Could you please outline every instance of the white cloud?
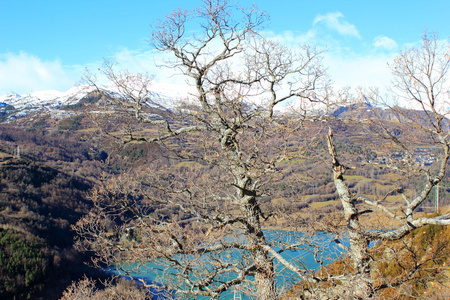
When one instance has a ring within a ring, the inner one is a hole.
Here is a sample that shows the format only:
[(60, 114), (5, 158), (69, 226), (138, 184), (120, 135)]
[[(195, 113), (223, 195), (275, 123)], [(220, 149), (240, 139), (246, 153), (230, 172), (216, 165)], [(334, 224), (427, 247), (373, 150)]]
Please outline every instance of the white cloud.
[[(53, 61), (45, 61), (31, 54), (23, 53), (16, 54), (0, 54), (0, 96), (12, 91), (22, 94), (49, 89), (64, 91), (73, 86), (81, 77), (84, 71), (84, 66), (68, 66), (57, 60)], [(383, 52), (368, 54), (355, 53), (350, 49), (344, 48), (338, 40), (330, 40), (325, 36), (329, 51), (324, 53), (324, 66), (328, 68), (328, 72), (331, 76), (337, 89), (346, 86), (357, 87), (361, 86), (372, 87), (377, 86), (382, 87), (390, 84), (391, 76), (387, 64), (393, 57), (391, 52)], [(181, 71), (174, 68), (163, 67), (163, 62), (171, 59), (170, 53), (165, 53), (154, 50), (146, 51), (123, 49), (110, 58), (117, 62), (117, 69), (125, 69), (133, 73), (146, 73), (154, 77), (156, 82), (161, 86), (165, 85), (168, 92), (172, 90), (179, 95), (185, 94), (190, 90), (186, 82), (186, 77), (181, 75)], [(269, 37), (285, 43), (290, 47), (294, 47), (299, 44), (320, 45), (325, 43), (313, 28), (305, 33), (289, 31), (278, 34), (271, 32), (265, 32)], [(394, 41), (386, 37), (380, 37), (373, 41), (377, 47), (391, 48), (397, 45)], [(101, 66), (101, 62), (93, 62), (86, 66), (94, 72)], [(316, 18), (315, 23), (323, 21)], [(339, 19), (339, 12), (335, 18)]]
[(363, 55), (343, 56), (333, 52), (325, 54), (324, 63), (328, 68), (328, 72), (332, 78), (335, 84), (335, 87), (340, 88), (347, 86), (354, 88), (363, 87), (361, 88), (378, 87), (384, 91), (387, 86), (391, 84), (392, 76), (390, 70), (387, 64), (393, 59), (392, 55), (385, 54), (381, 55)]
[(341, 35), (354, 37), (361, 38), (359, 33), (355, 25), (351, 24), (346, 21), (341, 19), (345, 16), (340, 12), (335, 12), (333, 13), (328, 13), (324, 15), (317, 15), (314, 20), (313, 25), (323, 24), (330, 29), (337, 31)]
[(126, 70), (131, 73), (143, 73), (154, 79), (158, 87), (166, 86), (164, 94), (170, 96), (180, 96), (184, 93), (185, 94), (192, 90), (186, 82), (186, 77), (182, 75), (180, 70), (170, 66), (171, 64), (167, 62), (173, 59), (170, 53), (166, 53), (155, 50), (145, 51), (132, 50), (124, 48), (113, 56), (112, 59), (116, 64), (117, 70)]
[(51, 61), (42, 61), (39, 57), (23, 52), (17, 53), (10, 53), (0, 54), (0, 95), (12, 92), (23, 94), (27, 94), (35, 91), (39, 91), (48, 89), (65, 90), (74, 85), (77, 78), (68, 74), (73, 72), (77, 73), (73, 67), (72, 70), (66, 70), (59, 60)]
[(298, 32), (292, 31), (285, 31), (278, 33), (271, 31), (264, 31), (260, 33), (267, 38), (273, 40), (280, 42), (280, 43), (289, 47), (294, 47), (300, 45), (313, 45), (318, 46), (324, 44), (324, 48), (328, 41), (324, 41), (320, 39), (315, 29), (311, 29), (305, 33)]
[[(24, 52), (18, 53), (0, 53), (0, 95), (7, 94), (13, 92), (24, 95), (39, 91), (50, 90), (66, 91), (81, 81), (83, 75), (86, 69), (94, 73), (101, 67), (102, 62), (90, 62), (83, 66), (79, 65), (64, 65), (60, 60), (46, 61), (35, 55)], [(168, 86), (167, 91), (172, 90), (175, 95), (187, 92), (189, 89), (185, 81), (185, 77), (179, 76), (180, 71), (176, 69), (160, 66), (170, 58), (167, 54), (156, 51), (141, 51), (124, 48), (113, 56), (109, 58), (116, 63), (116, 70), (126, 70), (133, 73), (146, 73), (160, 83), (159, 86)], [(104, 77), (99, 76), (99, 83), (103, 84), (107, 82)]]
[(112, 59), (117, 65), (118, 69), (125, 69), (133, 73), (147, 73), (152, 76), (165, 78), (180, 72), (176, 70), (164, 67), (164, 62), (170, 59), (169, 54), (165, 53), (155, 50), (145, 51), (135, 50), (131, 50), (127, 48), (123, 48), (123, 49), (115, 54)]
[(397, 43), (392, 39), (388, 37), (384, 36), (378, 36), (374, 38), (374, 46), (378, 48), (383, 48), (387, 50), (393, 50), (397, 49)]
[(286, 44), (292, 48), (300, 44), (305, 44), (313, 46), (318, 46), (318, 49), (326, 49), (324, 55), (323, 64), (334, 83), (335, 88), (352, 87), (352, 88), (365, 87), (378, 87), (382, 89), (390, 84), (392, 78), (391, 73), (387, 65), (394, 57), (394, 52), (378, 52), (369, 51), (366, 53), (357, 53), (346, 44), (342, 45), (341, 41), (325, 36), (321, 36), (315, 33), (314, 28), (305, 33), (285, 32), (278, 34), (271, 32), (266, 32), (269, 38), (275, 39)]

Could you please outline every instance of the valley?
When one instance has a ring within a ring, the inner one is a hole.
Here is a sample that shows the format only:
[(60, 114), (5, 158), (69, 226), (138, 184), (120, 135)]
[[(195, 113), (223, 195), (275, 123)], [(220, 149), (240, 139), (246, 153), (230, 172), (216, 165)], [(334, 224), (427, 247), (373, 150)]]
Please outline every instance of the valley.
[[(162, 180), (154, 195), (159, 197), (166, 187), (181, 182), (198, 185), (199, 189), (209, 189), (211, 183), (206, 180), (225, 175), (211, 167), (222, 159), (211, 143), (211, 137), (192, 132), (163, 143), (148, 142), (161, 136), (159, 123), (143, 124), (135, 121), (129, 111), (118, 106), (110, 94), (92, 91), (75, 97), (49, 99), (21, 106), (12, 98), (2, 97), (0, 132), (0, 222), (2, 234), (38, 243), (45, 272), (25, 283), (14, 288), (4, 287), (0, 291), (2, 297), (11, 298), (13, 294), (36, 299), (56, 299), (69, 283), (85, 274), (96, 277), (105, 275), (83, 264), (94, 254), (74, 245), (77, 238), (73, 225), (95, 208), (91, 195), (99, 184), (124, 184), (119, 181), (130, 179), (129, 185), (139, 181), (150, 187), (155, 181)], [(337, 150), (352, 165), (344, 177), (352, 192), (365, 195), (369, 200), (384, 199), (386, 208), (401, 213), (402, 193), (412, 198), (418, 191), (415, 187), (423, 183), (423, 179), (384, 167), (403, 158), (404, 151), (391, 145), (384, 148), (384, 139), (372, 134), (371, 124), (364, 121), (368, 114), (375, 114), (384, 119), (384, 124), (396, 130), (398, 137), (407, 140), (412, 151), (411, 162), (427, 167), (434, 163), (435, 148), (428, 138), (420, 135), (404, 120), (361, 102), (361, 106), (342, 107), (326, 117), (326, 123), (305, 122), (303, 128), (293, 130), (284, 138), (274, 131), (267, 146), (259, 145), (259, 156), (254, 158), (263, 161), (275, 150), (286, 146), (290, 154), (277, 165), (276, 171), (267, 178), (259, 200), (264, 214), (273, 215), (262, 223), (265, 229), (308, 232), (323, 230), (331, 225), (338, 227), (342, 212), (330, 169), (325, 137), (329, 126), (334, 129)], [(147, 204), (146, 210), (159, 224), (179, 223), (181, 232), (186, 235), (201, 231), (199, 238), (205, 233), (206, 228), (185, 222), (194, 216), (176, 205)], [(167, 119), (175, 130), (191, 124), (188, 115), (185, 120), (173, 106), (164, 107), (165, 97), (157, 97), (158, 105), (144, 106), (145, 113), (155, 121)], [(439, 195), (435, 189), (419, 209), (423, 214), (445, 210), (449, 205), (450, 180), (447, 174), (439, 186)], [(369, 230), (388, 230), (398, 225), (396, 220), (389, 220), (381, 214), (374, 213), (369, 216), (361, 216)], [(117, 217), (105, 230), (112, 237), (121, 226), (137, 226), (128, 224), (123, 217)], [(285, 123), (296, 122), (294, 115), (285, 115)], [(238, 214), (237, 207), (229, 206), (229, 212)], [(3, 271), (5, 283), (13, 279)]]

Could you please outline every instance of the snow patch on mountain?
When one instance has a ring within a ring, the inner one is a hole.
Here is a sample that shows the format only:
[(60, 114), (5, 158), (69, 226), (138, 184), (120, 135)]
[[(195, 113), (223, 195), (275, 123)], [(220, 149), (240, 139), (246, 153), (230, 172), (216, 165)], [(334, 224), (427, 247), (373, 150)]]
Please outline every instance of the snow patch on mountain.
[(11, 104), (8, 102), (13, 101), (14, 101), (18, 99), (22, 98), (22, 96), (18, 94), (14, 93), (11, 93), (6, 95), (0, 96), (0, 103), (2, 103), (6, 105)]
[[(45, 107), (50, 108), (59, 108), (66, 105), (76, 104), (80, 100), (91, 92), (93, 92), (96, 88), (92, 86), (82, 85), (75, 86), (64, 92), (53, 90), (38, 91), (27, 95), (19, 95), (15, 93), (0, 96), (0, 103), (14, 106), (14, 108), (19, 110)], [(181, 98), (184, 93), (173, 86), (161, 84), (153, 85), (152, 83), (151, 87), (152, 91), (148, 91), (148, 103), (159, 107), (172, 108), (176, 102), (173, 98)], [(100, 89), (104, 89), (109, 95), (120, 97), (122, 91), (113, 85), (109, 84), (100, 87)]]
[(68, 105), (78, 101), (88, 93), (93, 90), (87, 90), (82, 87), (74, 87), (65, 92), (54, 90), (49, 90), (34, 92), (30, 94), (22, 96), (17, 94), (11, 94), (0, 96), (0, 102), (10, 105), (19, 110), (28, 109), (36, 109), (46, 107), (59, 107), (62, 105)]
[[(64, 92), (53, 90), (38, 91), (25, 95), (21, 95), (14, 93), (0, 96), (0, 113), (7, 114), (7, 120), (11, 120), (34, 113), (44, 111), (54, 116), (64, 115), (68, 113), (66, 106), (71, 105), (78, 104), (80, 100), (97, 89), (97, 87), (86, 85), (77, 85)], [(146, 83), (143, 90), (139, 85), (139, 81), (134, 81), (132, 86), (128, 85), (126, 90), (111, 83), (99, 86), (98, 88), (111, 97), (127, 99), (126, 95), (139, 96), (147, 106), (163, 110), (170, 111), (179, 103), (180, 99), (187, 99), (188, 93), (185, 88), (181, 88), (175, 85), (156, 83), (158, 82), (150, 81), (143, 82)], [(6, 107), (11, 108), (6, 111)]]

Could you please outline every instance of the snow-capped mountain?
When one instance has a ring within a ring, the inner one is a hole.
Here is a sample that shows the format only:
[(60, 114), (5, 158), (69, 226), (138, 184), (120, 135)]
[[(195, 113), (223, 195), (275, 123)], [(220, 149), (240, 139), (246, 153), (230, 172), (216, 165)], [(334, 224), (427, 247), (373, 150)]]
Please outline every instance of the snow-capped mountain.
[(22, 97), (22, 96), (16, 93), (11, 93), (6, 95), (0, 96), (0, 107), (3, 107), (9, 105), (14, 102), (19, 101)]
[(14, 93), (6, 95), (0, 96), (0, 103), (3, 103), (3, 105), (9, 105), (13, 106), (16, 110), (22, 110), (26, 108), (39, 108), (46, 107), (55, 108), (59, 107), (63, 105), (68, 105), (76, 103), (82, 98), (94, 90), (92, 87), (84, 86), (75, 86), (64, 92), (53, 90), (40, 91), (36, 92), (26, 95), (21, 95)]
[[(45, 111), (57, 113), (69, 106), (77, 104), (83, 99), (96, 90), (96, 87), (85, 85), (75, 86), (64, 92), (53, 90), (40, 91), (25, 95), (20, 95), (16, 93), (11, 93), (6, 95), (0, 96), (0, 117), (8, 115), (2, 119), (13, 119), (25, 116), (34, 112)], [(151, 107), (166, 110), (170, 110), (175, 106), (177, 98), (181, 98), (184, 92), (175, 86), (171, 86), (166, 84), (157, 84), (151, 83), (151, 91), (146, 91), (144, 95), (146, 99), (146, 104)], [(118, 97), (129, 91), (124, 91), (112, 84), (107, 84), (99, 87), (105, 94), (114, 97)]]

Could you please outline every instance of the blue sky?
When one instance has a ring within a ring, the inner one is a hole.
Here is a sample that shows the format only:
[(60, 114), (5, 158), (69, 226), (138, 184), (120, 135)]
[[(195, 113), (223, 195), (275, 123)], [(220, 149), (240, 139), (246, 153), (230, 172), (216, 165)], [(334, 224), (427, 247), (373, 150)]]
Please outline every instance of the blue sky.
[[(121, 67), (137, 72), (147, 71), (151, 74), (155, 74), (158, 81), (171, 81), (170, 70), (162, 70), (155, 67), (155, 63), (161, 59), (161, 55), (152, 50), (148, 43), (151, 32), (150, 25), (178, 7), (191, 9), (201, 4), (200, 0), (183, 1), (179, 0), (148, 1), (134, 0), (125, 1), (83, 0), (38, 1), (28, 0), (0, 0), (0, 95), (13, 91), (22, 94), (45, 89), (67, 90), (79, 80), (85, 68), (94, 69), (100, 66), (104, 58), (115, 59)], [(437, 31), (441, 39), (448, 41), (450, 36), (450, 0), (421, 1), (415, 0), (366, 1), (362, 0), (317, 0), (313, 1), (262, 0), (253, 2), (271, 17), (265, 29), (265, 35), (277, 38), (292, 46), (301, 42), (327, 48), (324, 62), (337, 86), (350, 85), (356, 86), (381, 85), (388, 83), (389, 73), (386, 65), (403, 47), (418, 44), (424, 30)], [(240, 5), (250, 5), (253, 1), (235, 1)]]

